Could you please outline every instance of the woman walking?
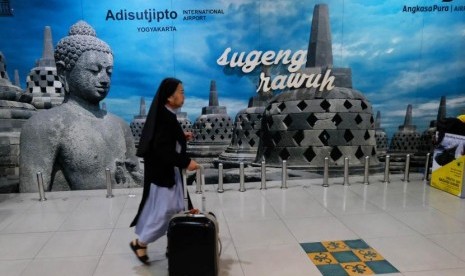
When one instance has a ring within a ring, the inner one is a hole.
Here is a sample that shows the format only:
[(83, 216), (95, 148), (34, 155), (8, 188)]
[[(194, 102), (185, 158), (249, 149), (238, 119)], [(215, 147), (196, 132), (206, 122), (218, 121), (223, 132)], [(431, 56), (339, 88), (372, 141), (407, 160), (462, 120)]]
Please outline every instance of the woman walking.
[(174, 78), (166, 78), (161, 83), (150, 108), (140, 139), (137, 156), (144, 158), (144, 187), (141, 202), (136, 216), (130, 226), (135, 226), (135, 232), (139, 238), (130, 242), (130, 246), (138, 259), (144, 264), (148, 264), (147, 245), (165, 235), (171, 217), (184, 209), (183, 185), (181, 174), (182, 169), (193, 171), (199, 169), (200, 165), (186, 155), (186, 141), (192, 138), (192, 133), (183, 131), (176, 118), (176, 110), (184, 104), (184, 89), (181, 81)]

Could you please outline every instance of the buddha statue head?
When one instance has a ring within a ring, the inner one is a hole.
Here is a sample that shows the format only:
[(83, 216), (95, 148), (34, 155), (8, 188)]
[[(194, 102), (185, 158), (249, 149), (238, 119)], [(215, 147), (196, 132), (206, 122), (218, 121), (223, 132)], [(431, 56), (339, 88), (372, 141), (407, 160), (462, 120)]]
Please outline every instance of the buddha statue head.
[(96, 37), (96, 32), (90, 25), (83, 21), (79, 21), (70, 28), (68, 35), (60, 40), (57, 45), (54, 53), (55, 57), (58, 75), (64, 86), (67, 97), (77, 98), (92, 104), (98, 104), (108, 93), (110, 86), (111, 75), (113, 68), (113, 54), (108, 44)]

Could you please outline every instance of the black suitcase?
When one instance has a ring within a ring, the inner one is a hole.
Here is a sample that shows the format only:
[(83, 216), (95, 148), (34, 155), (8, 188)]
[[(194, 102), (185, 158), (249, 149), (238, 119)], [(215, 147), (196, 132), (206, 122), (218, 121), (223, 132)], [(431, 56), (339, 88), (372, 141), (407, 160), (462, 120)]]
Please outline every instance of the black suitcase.
[[(188, 211), (182, 212), (173, 216), (170, 221), (167, 233), (168, 243), (168, 267), (170, 276), (218, 276), (219, 249), (218, 226), (216, 219), (213, 213), (205, 212), (205, 199), (202, 182), (202, 211), (198, 214), (192, 214)], [(184, 193), (187, 207), (187, 189), (184, 185)], [(202, 168), (200, 172), (203, 177)]]

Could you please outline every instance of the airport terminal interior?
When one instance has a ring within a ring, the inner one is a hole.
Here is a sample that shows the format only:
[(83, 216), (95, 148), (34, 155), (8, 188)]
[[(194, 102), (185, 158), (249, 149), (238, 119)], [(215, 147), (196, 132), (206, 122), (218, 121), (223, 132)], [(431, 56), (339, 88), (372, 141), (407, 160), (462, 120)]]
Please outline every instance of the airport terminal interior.
[[(418, 276), (440, 275), (444, 276), (465, 275), (465, 202), (460, 198), (429, 186), (422, 173), (411, 173), (408, 177), (409, 181), (404, 181), (404, 174), (391, 174), (387, 183), (384, 173), (369, 175), (369, 185), (364, 184), (363, 176), (349, 176), (345, 186), (343, 177), (328, 177), (329, 187), (322, 187), (323, 178), (287, 180), (285, 189), (282, 181), (268, 181), (264, 190), (259, 182), (245, 183), (245, 192), (239, 192), (240, 183), (224, 184), (224, 193), (217, 193), (217, 185), (205, 185), (205, 209), (214, 212), (219, 221), (219, 235), (222, 244), (219, 275), (243, 276), (272, 275), (367, 275), (372, 274)], [(48, 275), (94, 275), (158, 275), (168, 275), (168, 262), (165, 256), (166, 237), (149, 246), (150, 266), (141, 264), (129, 247), (129, 241), (136, 237), (129, 224), (136, 213), (142, 192), (141, 188), (112, 190), (113, 198), (106, 198), (107, 190), (46, 192), (47, 201), (41, 201), (38, 193), (0, 194), (0, 275)], [(202, 198), (194, 185), (188, 187), (195, 207), (201, 208)]]

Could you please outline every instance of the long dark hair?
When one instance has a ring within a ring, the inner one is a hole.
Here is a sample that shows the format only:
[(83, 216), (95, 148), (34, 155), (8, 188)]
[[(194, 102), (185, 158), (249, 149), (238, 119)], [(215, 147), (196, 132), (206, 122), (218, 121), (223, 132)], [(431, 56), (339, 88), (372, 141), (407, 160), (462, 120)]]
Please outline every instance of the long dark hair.
[(156, 124), (157, 116), (159, 112), (164, 106), (166, 104), (169, 97), (174, 94), (179, 84), (183, 84), (180, 80), (175, 78), (165, 78), (160, 84), (150, 107), (145, 124), (143, 128), (136, 155), (140, 157), (145, 157), (150, 148), (151, 142), (154, 136), (155, 128)]

